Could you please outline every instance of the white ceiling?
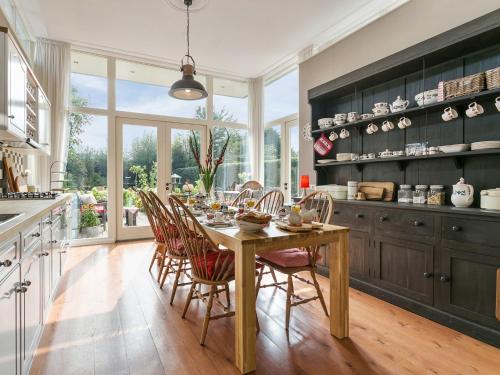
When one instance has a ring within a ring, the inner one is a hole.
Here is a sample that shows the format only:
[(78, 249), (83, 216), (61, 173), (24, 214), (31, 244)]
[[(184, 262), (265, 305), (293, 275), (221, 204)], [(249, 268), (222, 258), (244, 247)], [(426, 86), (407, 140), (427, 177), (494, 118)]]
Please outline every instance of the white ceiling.
[[(339, 39), (403, 4), (408, 0), (210, 0), (204, 9), (191, 14), (191, 51), (197, 62), (199, 71), (207, 71), (243, 77), (255, 77), (266, 73), (279, 64), (295, 56), (307, 46)], [(185, 14), (175, 9), (164, 0), (18, 0), (17, 3), (35, 35), (70, 42), (81, 46), (177, 64), (185, 52)]]

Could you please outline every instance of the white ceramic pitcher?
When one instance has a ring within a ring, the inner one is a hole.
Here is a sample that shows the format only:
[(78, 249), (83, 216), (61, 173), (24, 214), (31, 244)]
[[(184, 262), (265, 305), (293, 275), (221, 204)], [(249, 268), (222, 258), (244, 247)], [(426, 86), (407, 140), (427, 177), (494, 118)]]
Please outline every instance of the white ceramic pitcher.
[(473, 202), (474, 189), (473, 186), (465, 183), (464, 178), (460, 178), (457, 184), (453, 185), (453, 192), (451, 198), (452, 203), (457, 207), (469, 207)]

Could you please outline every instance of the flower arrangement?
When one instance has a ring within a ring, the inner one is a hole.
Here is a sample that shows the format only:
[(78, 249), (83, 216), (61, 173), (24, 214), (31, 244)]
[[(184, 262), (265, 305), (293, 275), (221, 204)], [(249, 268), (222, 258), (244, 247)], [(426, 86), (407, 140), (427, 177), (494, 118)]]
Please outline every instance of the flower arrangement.
[(209, 143), (206, 157), (203, 163), (200, 156), (200, 145), (197, 137), (194, 131), (191, 131), (191, 134), (189, 138), (189, 146), (198, 167), (201, 183), (205, 189), (205, 193), (209, 194), (212, 188), (218, 168), (224, 161), (224, 156), (230, 140), (230, 135), (226, 128), (227, 138), (222, 148), (219, 156), (215, 158), (213, 154), (213, 150), (214, 142), (212, 130), (209, 130)]

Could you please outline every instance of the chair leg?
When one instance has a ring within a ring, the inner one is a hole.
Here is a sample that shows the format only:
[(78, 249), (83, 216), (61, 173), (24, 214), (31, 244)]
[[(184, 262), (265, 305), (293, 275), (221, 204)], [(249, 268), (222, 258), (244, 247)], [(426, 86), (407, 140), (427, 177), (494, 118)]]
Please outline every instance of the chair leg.
[(208, 302), (208, 303), (204, 320), (203, 327), (200, 340), (200, 345), (204, 345), (205, 340), (207, 332), (210, 319), (211, 311), (213, 303), (214, 295), (216, 287), (215, 285), (211, 285)]
[(277, 280), (274, 269), (271, 267), (269, 267), (271, 275), (273, 279), (274, 283), (277, 283)]
[(166, 247), (164, 246), (162, 246), (161, 255), (160, 253), (158, 268), (158, 273), (157, 282), (160, 283), (161, 277), (165, 267), (166, 258)]
[(155, 247), (154, 251), (149, 267), (149, 272), (151, 272), (153, 266), (155, 261), (157, 258), (157, 256), (159, 244), (158, 243)]
[(188, 310), (189, 306), (193, 296), (196, 285), (196, 282), (193, 281), (186, 301), (182, 315), (182, 319), (185, 319), (186, 314)]
[(229, 285), (227, 284), (225, 287), (226, 298), (227, 304), (227, 308), (229, 309), (231, 304), (230, 297)]
[(256, 288), (256, 299), (257, 299), (261, 284), (264, 270), (265, 267), (261, 267), (259, 271), (259, 273)]
[(329, 316), (327, 308), (325, 303), (324, 298), (318, 283), (316, 278), (314, 270), (311, 271), (311, 276), (313, 280), (317, 293), (324, 311), (326, 316), (328, 317)]
[(182, 271), (182, 267), (184, 262), (184, 259), (181, 259), (178, 265), (178, 268), (176, 273), (174, 282), (171, 294), (170, 305), (172, 305), (176, 292), (176, 290), (178, 286), (180, 275)]
[[(159, 272), (158, 282), (160, 283), (160, 289), (162, 289), (164, 285), (167, 275), (168, 277), (169, 270), (171, 267), (172, 262), (172, 258), (169, 257), (168, 261), (166, 266), (162, 266), (161, 270)], [(162, 276), (161, 278), (161, 282), (160, 280), (160, 276)]]
[(293, 292), (292, 293), (293, 287), (293, 280), (291, 275), (288, 275), (288, 284), (287, 291), (286, 310), (286, 329), (288, 332), (289, 328), (290, 316), (291, 303), (291, 299)]

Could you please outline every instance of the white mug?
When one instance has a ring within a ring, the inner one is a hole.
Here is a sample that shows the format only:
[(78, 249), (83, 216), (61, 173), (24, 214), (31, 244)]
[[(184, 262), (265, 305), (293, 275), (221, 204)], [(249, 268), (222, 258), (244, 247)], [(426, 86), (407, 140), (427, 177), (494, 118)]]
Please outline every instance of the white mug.
[(340, 133), (340, 138), (344, 139), (349, 137), (350, 135), (349, 131), (345, 129), (342, 129)]
[(358, 192), (358, 182), (356, 181), (348, 181), (347, 185), (348, 187), (348, 200), (353, 200), (355, 199)]
[(378, 126), (373, 123), (370, 123), (367, 128), (366, 131), (367, 133), (371, 135), (372, 134), (378, 131)]
[(412, 124), (410, 119), (406, 117), (401, 117), (398, 123), (398, 127), (401, 129), (403, 129), (407, 127), (411, 126), (411, 123)]
[(224, 219), (224, 214), (221, 212), (215, 212), (215, 214), (214, 221), (218, 222), (222, 222)]
[(470, 103), (467, 110), (466, 111), (466, 115), (470, 118), (474, 117), (483, 113), (484, 113), (484, 110), (482, 106), (476, 102), (471, 102), (473, 103)]
[(383, 122), (382, 129), (384, 132), (387, 132), (394, 129), (394, 125), (391, 121), (387, 120), (386, 120)]
[(500, 112), (500, 96), (496, 98), (495, 101), (495, 105), (498, 111)]
[(332, 131), (329, 136), (330, 141), (332, 141), (332, 142), (338, 139), (339, 137), (337, 133), (333, 131)]
[(458, 116), (458, 114), (456, 110), (451, 107), (446, 107), (441, 117), (445, 121), (449, 121), (457, 118)]

